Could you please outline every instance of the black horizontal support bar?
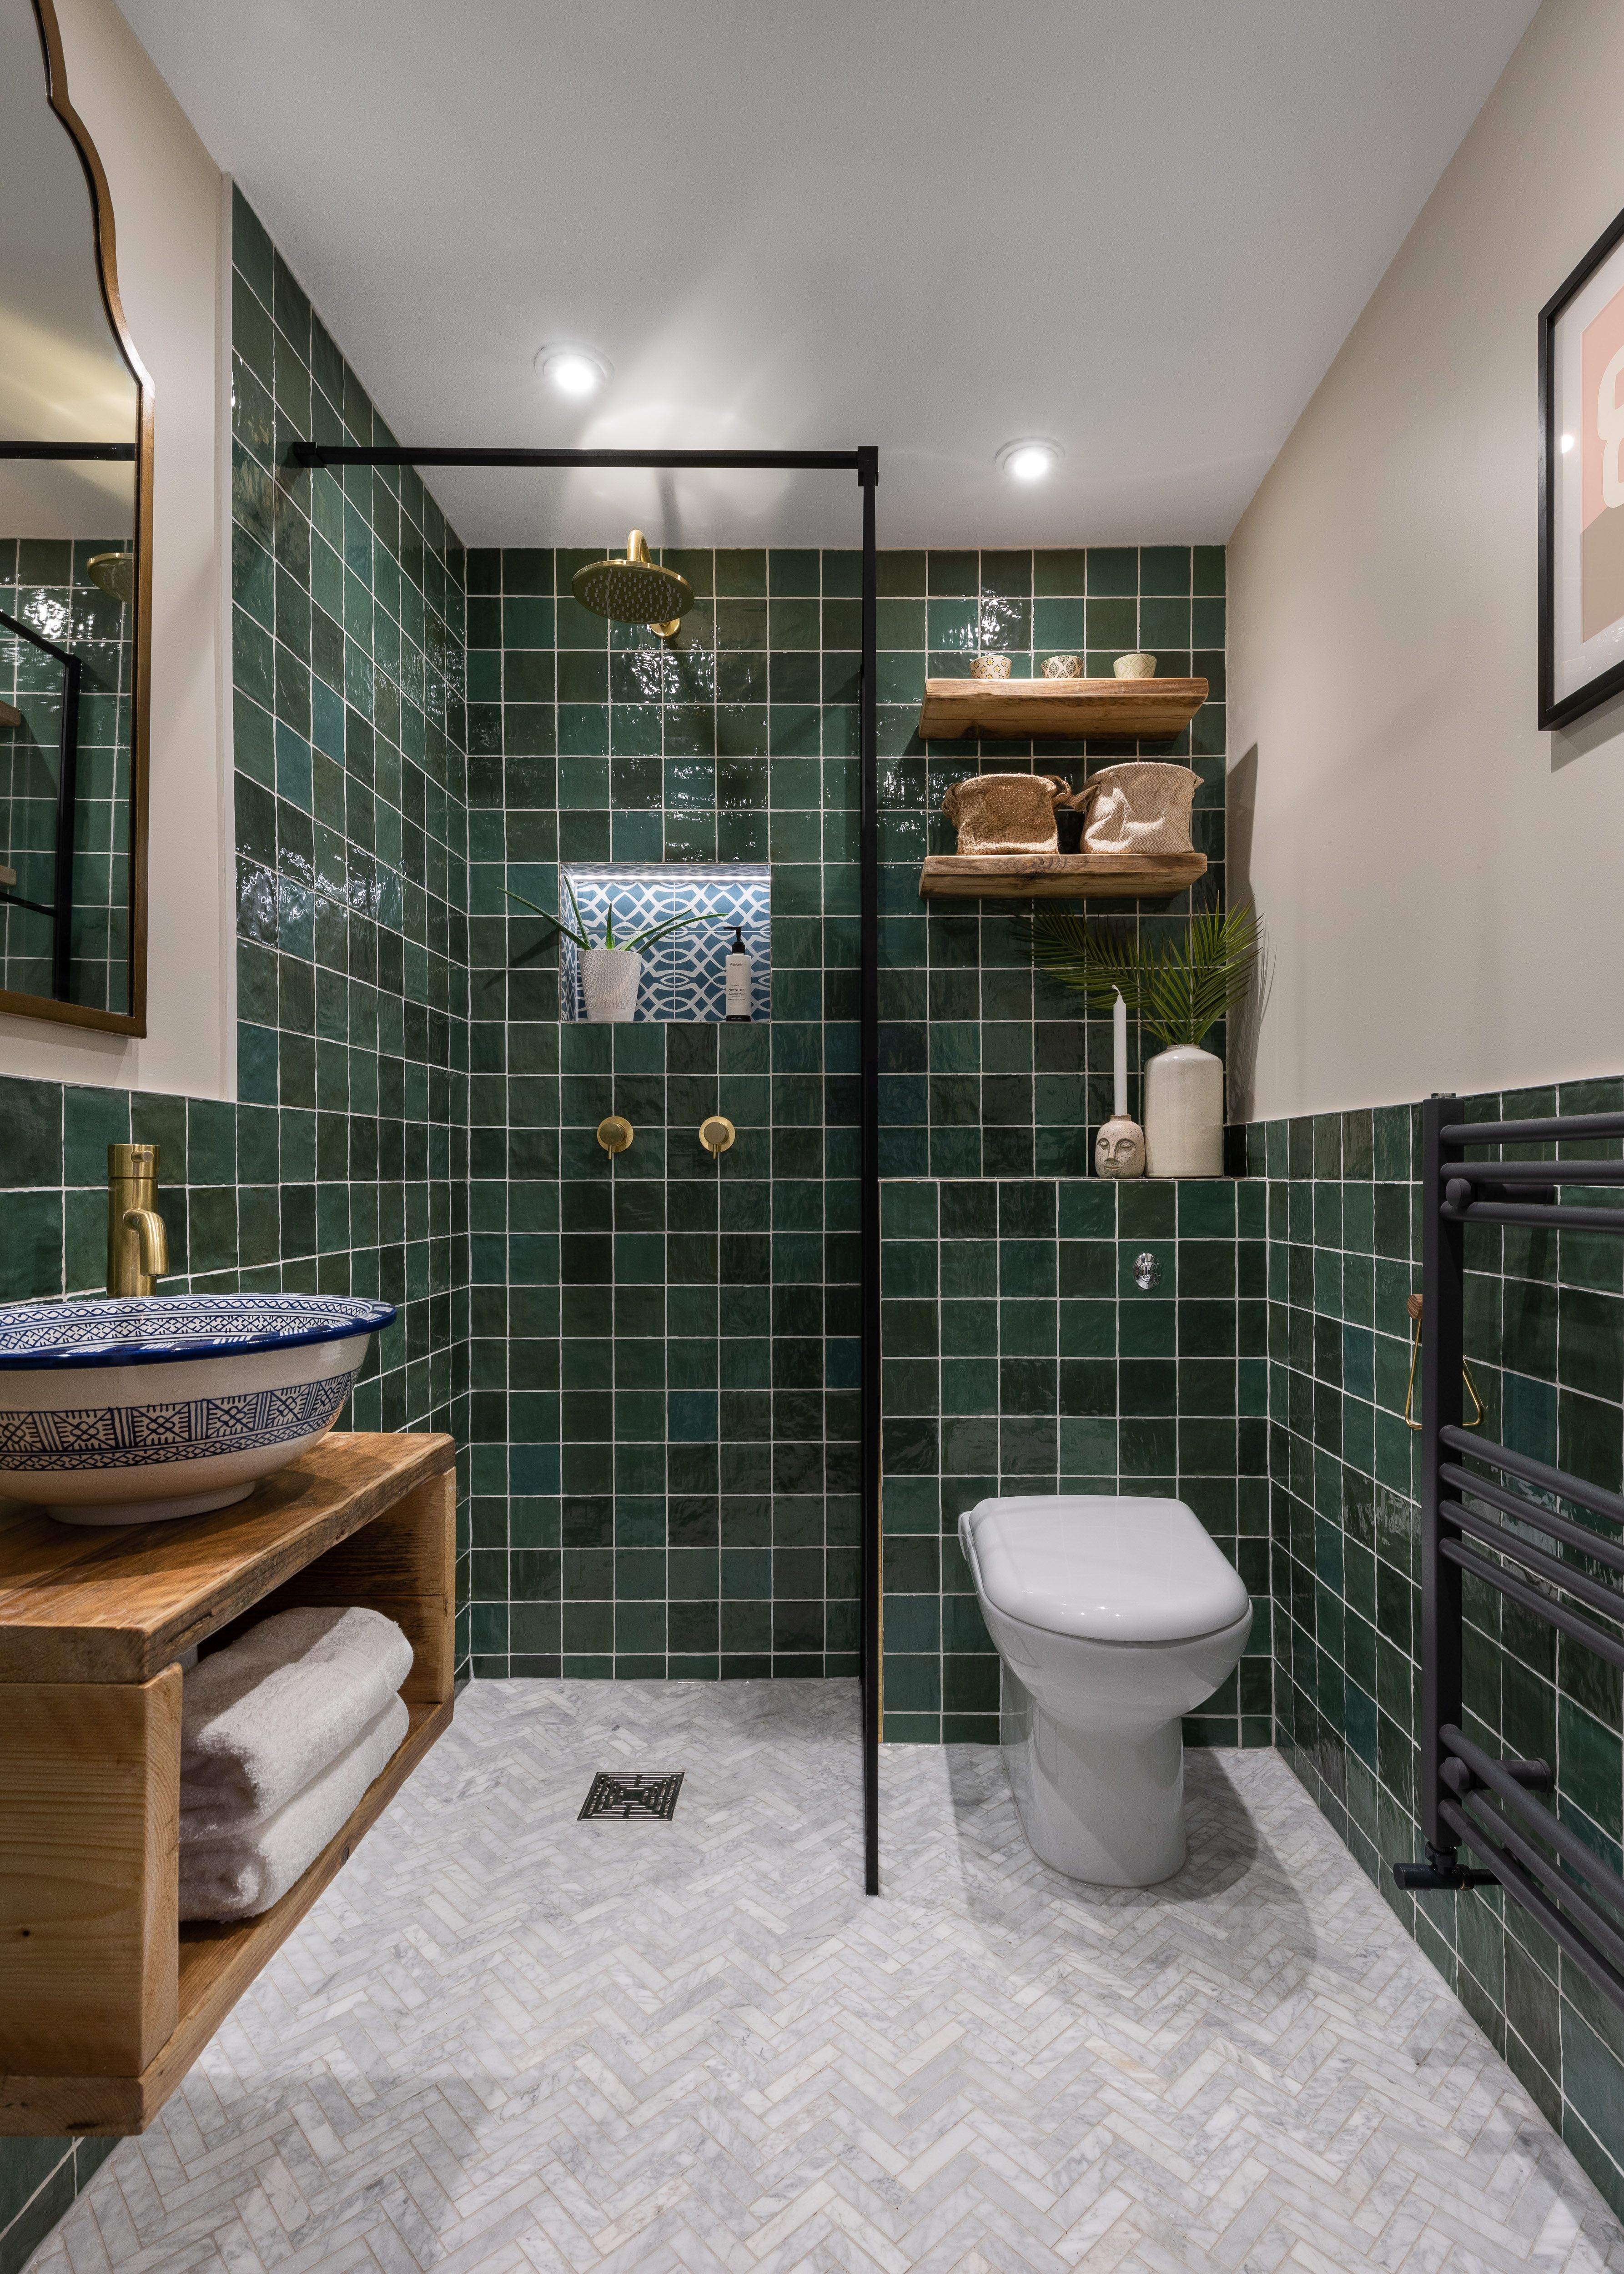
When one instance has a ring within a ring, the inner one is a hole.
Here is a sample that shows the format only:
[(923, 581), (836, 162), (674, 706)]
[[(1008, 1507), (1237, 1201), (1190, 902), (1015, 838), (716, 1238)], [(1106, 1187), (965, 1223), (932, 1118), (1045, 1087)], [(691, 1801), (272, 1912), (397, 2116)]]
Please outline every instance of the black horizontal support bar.
[(1496, 1514), (1475, 1512), (1460, 1502), (1445, 1500), (1440, 1502), (1439, 1516), (1454, 1523), (1460, 1530), (1603, 1615), (1624, 1622), (1624, 1593), (1578, 1572), (1543, 1549), (1522, 1540)]
[(1448, 1124), (1440, 1132), (1443, 1144), (1451, 1146), (1560, 1141), (1588, 1138), (1624, 1138), (1624, 1113), (1602, 1113), (1506, 1122)]
[(0, 627), (4, 627), (64, 665), (68, 666), (77, 662), (78, 659), (7, 613), (0, 610)]
[(1439, 1431), (1440, 1442), (1454, 1450), (1470, 1456), (1493, 1469), (1590, 1509), (1613, 1521), (1624, 1524), (1624, 1497), (1493, 1441), (1481, 1440), (1456, 1425), (1444, 1425)]
[(1515, 1185), (1551, 1186), (1562, 1184), (1605, 1186), (1624, 1184), (1624, 1158), (1590, 1161), (1560, 1160), (1450, 1163), (1446, 1164), (1443, 1172), (1447, 1185), (1462, 1179), (1475, 1185)]
[(841, 451), (790, 450), (729, 451), (537, 448), (492, 447), (417, 448), (333, 445), (297, 440), (289, 448), (293, 463), (311, 469), (354, 466), (534, 469), (575, 467), (616, 469), (846, 471), (857, 472), (868, 484), (876, 481), (877, 452), (870, 448)]
[[(1442, 1803), (1439, 1813), (1490, 1866), (1497, 1880), (1542, 1924), (1561, 1948), (1618, 2009), (1624, 2012), (1624, 1977), (1590, 1942), (1585, 1931), (1545, 1893), (1533, 1876), (1491, 1832), (1453, 1801)], [(1576, 1890), (1564, 1890), (1569, 1901), (1585, 1916), (1592, 1909)]]
[(1438, 1554), (1498, 1591), (1624, 1672), (1624, 1645), (1487, 1560), (1451, 1537), (1439, 1541)]
[(1594, 1231), (1624, 1234), (1624, 1209), (1575, 1207), (1535, 1203), (1474, 1201), (1462, 1207), (1445, 1204), (1440, 1212), (1448, 1221), (1540, 1227), (1556, 1231)]
[[(1542, 1759), (1515, 1759), (1500, 1761), (1496, 1766), (1522, 1790), (1545, 1792), (1554, 1788), (1554, 1776), (1549, 1764)], [(1453, 1758), (1443, 1762), (1440, 1775), (1458, 1798), (1468, 1798), (1480, 1781), (1462, 1758)]]
[(1549, 1810), (1531, 1796), (1522, 1781), (1512, 1774), (1508, 1765), (1494, 1760), (1453, 1724), (1445, 1724), (1440, 1730), (1440, 1743), (1485, 1788), (1515, 1810), (1570, 1866), (1600, 1892), (1612, 1905), (1624, 1910), (1624, 1879), (1620, 1878)]
[(134, 463), (137, 448), (133, 442), (90, 443), (86, 442), (65, 443), (0, 440), (0, 458), (41, 461)]
[(1395, 1862), (1392, 1866), (1395, 1882), (1402, 1890), (1410, 1893), (1458, 1892), (1470, 1890), (1481, 1886), (1499, 1884), (1493, 1871), (1474, 1870), (1462, 1865)]
[(1477, 1498), (1624, 1573), (1624, 1549), (1525, 1497), (1450, 1462), (1440, 1465), (1440, 1480)]
[(6, 889), (0, 889), (0, 903), (17, 907), (50, 917), (54, 918), (56, 913), (54, 904), (43, 904), (26, 899)]
[[(1601, 1909), (1510, 1821), (1486, 1806), (1480, 1793), (1461, 1801), (1467, 1820), (1497, 1841), (1540, 1885), (1583, 1936), (1594, 1943), (1604, 1960), (1613, 1968), (1624, 1968), (1624, 1932), (1608, 1914)], [(1483, 1812), (1474, 1814), (1474, 1803)]]

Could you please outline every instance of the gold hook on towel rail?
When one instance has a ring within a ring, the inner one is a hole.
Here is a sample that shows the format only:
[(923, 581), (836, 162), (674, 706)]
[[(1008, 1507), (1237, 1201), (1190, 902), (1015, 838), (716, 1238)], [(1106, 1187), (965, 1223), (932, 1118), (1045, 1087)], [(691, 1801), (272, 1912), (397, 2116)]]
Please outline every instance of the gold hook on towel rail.
[[(1410, 1367), (1403, 1414), (1404, 1422), (1412, 1431), (1419, 1433), (1424, 1423), (1412, 1418), (1417, 1365), (1420, 1350), (1422, 1332), (1423, 1295), (1413, 1291), (1407, 1300), (1406, 1309), (1412, 1323)], [(1471, 1429), (1479, 1427), (1485, 1419), (1485, 1411), (1467, 1367), (1462, 1363), (1462, 1383), (1475, 1407), (1474, 1419), (1462, 1425)]]

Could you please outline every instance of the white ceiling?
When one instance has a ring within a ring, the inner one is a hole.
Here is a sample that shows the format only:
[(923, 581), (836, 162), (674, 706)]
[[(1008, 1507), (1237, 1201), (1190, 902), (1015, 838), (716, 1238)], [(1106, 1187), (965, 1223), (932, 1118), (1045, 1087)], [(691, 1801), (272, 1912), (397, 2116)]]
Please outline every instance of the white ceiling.
[[(124, 10), (222, 167), (234, 174), (402, 441), (738, 448), (880, 446), (882, 544), (1002, 545), (1225, 538), (1527, 26), (1536, 0), (122, 0)], [(470, 543), (599, 543), (635, 517), (657, 543), (853, 543), (857, 504), (851, 477), (438, 473), (431, 485)], [(586, 411), (544, 393), (531, 366), (538, 348), (558, 339), (590, 342), (614, 363), (610, 388)], [(1015, 491), (992, 467), (1000, 444), (1034, 433), (1064, 446), (1064, 467), (1041, 490)]]

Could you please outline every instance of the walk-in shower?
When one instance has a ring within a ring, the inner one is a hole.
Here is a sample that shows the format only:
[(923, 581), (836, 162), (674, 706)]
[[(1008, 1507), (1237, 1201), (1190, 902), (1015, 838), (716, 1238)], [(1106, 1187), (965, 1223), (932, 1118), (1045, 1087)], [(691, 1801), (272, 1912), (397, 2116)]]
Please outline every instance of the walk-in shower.
[[(292, 463), (312, 470), (368, 467), (701, 471), (834, 471), (857, 475), (861, 501), (860, 734), (859, 1112), (861, 1133), (861, 1253), (860, 1640), (865, 1881), (868, 1894), (878, 1894), (878, 1745), (881, 1722), (879, 1164), (878, 1151), (878, 857), (876, 495), (879, 455), (873, 446), (842, 451), (717, 451), (334, 446), (308, 440), (291, 446)], [(625, 558), (590, 562), (574, 580), (575, 598), (596, 613), (670, 635), (695, 598), (685, 579), (650, 561), (640, 531), (633, 531)]]

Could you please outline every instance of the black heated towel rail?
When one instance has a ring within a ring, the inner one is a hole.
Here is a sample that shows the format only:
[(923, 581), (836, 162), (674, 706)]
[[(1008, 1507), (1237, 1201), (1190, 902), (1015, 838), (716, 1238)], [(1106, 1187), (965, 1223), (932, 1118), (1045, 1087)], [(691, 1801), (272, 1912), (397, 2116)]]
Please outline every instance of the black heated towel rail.
[[(1615, 1668), (1624, 1669), (1624, 1496), (1462, 1427), (1464, 1228), (1472, 1223), (1624, 1234), (1624, 1208), (1560, 1205), (1557, 1187), (1624, 1186), (1624, 1160), (1468, 1161), (1468, 1149), (1624, 1139), (1624, 1113), (1477, 1123), (1457, 1120), (1458, 1099), (1438, 1096), (1424, 1105), (1423, 1260), (1425, 1330), (1422, 1352), (1421, 1821), (1427, 1861), (1394, 1864), (1397, 1884), (1416, 1893), (1497, 1884), (1530, 1912), (1611, 2003), (1624, 2012), (1624, 1879), (1538, 1796), (1553, 1791), (1553, 1772), (1545, 1761), (1497, 1758), (1462, 1732), (1462, 1578), (1466, 1573)], [(1481, 1869), (1462, 1864), (1462, 1845), (1481, 1860)]]

